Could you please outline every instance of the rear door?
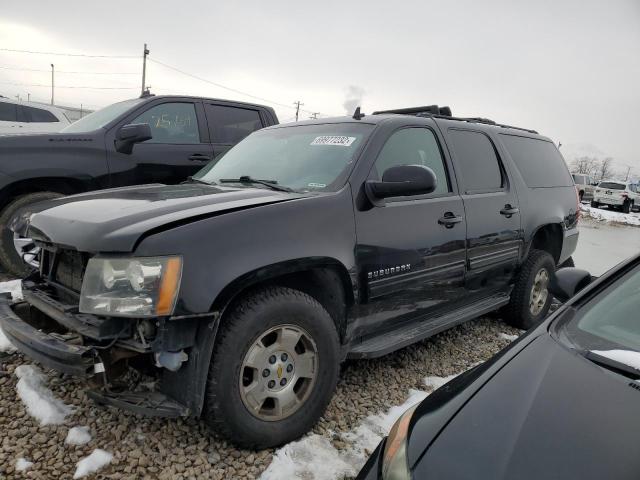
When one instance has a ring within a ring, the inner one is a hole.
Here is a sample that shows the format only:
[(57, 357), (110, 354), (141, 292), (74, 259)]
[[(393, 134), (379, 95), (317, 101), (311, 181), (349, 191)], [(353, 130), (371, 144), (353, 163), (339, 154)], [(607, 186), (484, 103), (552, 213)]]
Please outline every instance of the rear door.
[[(159, 101), (147, 104), (143, 111), (132, 114), (110, 132), (107, 138), (107, 146), (112, 186), (131, 185), (149, 183), (161, 183), (174, 184), (182, 181), (199, 170), (213, 158), (213, 151), (209, 138), (202, 104), (199, 100), (187, 99), (183, 100), (163, 99)], [(150, 125), (153, 139), (134, 145), (131, 155), (115, 151), (113, 140), (115, 133), (123, 124), (146, 123)]]
[(224, 104), (204, 100), (204, 106), (208, 127), (209, 133), (213, 147), (214, 157), (217, 158), (252, 132), (260, 129), (269, 124), (262, 111), (245, 106), (230, 104)]
[(463, 205), (450, 172), (450, 166), (443, 152), (441, 140), (435, 130), (428, 127), (410, 126), (393, 131), (377, 154), (368, 179), (379, 180), (388, 168), (400, 165), (423, 165), (433, 169), (437, 179), (437, 189), (429, 195), (388, 198), (381, 205), (355, 211), (357, 244), (356, 256), (360, 278), (365, 288), (366, 298), (359, 314), (363, 324), (355, 335), (371, 333), (381, 328), (395, 328), (399, 323), (421, 317), (428, 321), (428, 315), (454, 306), (464, 295), (465, 253), (465, 226)]
[(523, 246), (523, 237), (521, 229), (521, 219), (517, 195), (494, 143), (486, 133), (476, 130), (450, 127), (447, 131), (449, 144), (459, 183), (467, 224), (467, 251), (468, 271), (466, 281), (466, 287), (471, 293), (480, 296), (506, 288), (517, 265)]

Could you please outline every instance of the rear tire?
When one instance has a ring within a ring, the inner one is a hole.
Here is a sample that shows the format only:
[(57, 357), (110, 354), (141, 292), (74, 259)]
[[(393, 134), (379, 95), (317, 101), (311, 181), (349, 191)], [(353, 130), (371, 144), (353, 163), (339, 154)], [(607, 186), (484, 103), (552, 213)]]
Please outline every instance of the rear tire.
[(19, 277), (24, 277), (35, 268), (26, 264), (16, 249), (14, 242), (14, 233), (8, 227), (11, 221), (19, 210), (29, 205), (39, 202), (64, 196), (59, 193), (45, 191), (47, 192), (38, 192), (22, 195), (16, 198), (4, 208), (0, 214), (0, 264), (6, 271)]
[(528, 330), (546, 317), (553, 297), (548, 293), (548, 283), (555, 270), (555, 263), (553, 257), (546, 251), (532, 249), (521, 268), (512, 292), (509, 304), (504, 309), (505, 320), (511, 325), (517, 328)]
[[(298, 438), (309, 430), (323, 413), (332, 396), (338, 379), (340, 352), (339, 338), (333, 321), (328, 313), (315, 299), (299, 291), (282, 287), (271, 287), (250, 294), (241, 300), (223, 320), (212, 358), (206, 389), (204, 418), (214, 431), (219, 432), (241, 447), (252, 449), (275, 447)], [(295, 341), (298, 332), (300, 340)]]
[(621, 208), (623, 213), (627, 214), (630, 213), (631, 209), (631, 202), (627, 201), (625, 201), (622, 206)]

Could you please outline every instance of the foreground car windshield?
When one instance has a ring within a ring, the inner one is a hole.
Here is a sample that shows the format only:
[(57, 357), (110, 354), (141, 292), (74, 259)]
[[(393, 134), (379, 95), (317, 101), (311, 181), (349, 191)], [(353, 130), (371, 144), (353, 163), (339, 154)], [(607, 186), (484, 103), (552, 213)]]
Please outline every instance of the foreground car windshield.
[(623, 363), (640, 369), (640, 323), (637, 318), (640, 310), (640, 266), (637, 266), (608, 288), (601, 294), (592, 299), (583, 307), (579, 309), (577, 315), (564, 326), (564, 332), (571, 343), (583, 351), (593, 351), (603, 356), (617, 360), (622, 359)]
[(343, 123), (339, 124), (317, 124), (298, 126), (290, 126), (263, 130), (252, 134), (226, 153), (221, 159), (208, 165), (195, 175), (195, 179), (213, 183), (223, 183), (243, 177), (277, 182), (277, 185), (301, 191), (334, 191), (343, 186), (356, 154), (374, 127), (370, 124)]
[(80, 119), (61, 130), (64, 133), (80, 133), (93, 131), (103, 127), (126, 111), (128, 110), (137, 104), (142, 102), (146, 99), (132, 99), (113, 104), (92, 113)]

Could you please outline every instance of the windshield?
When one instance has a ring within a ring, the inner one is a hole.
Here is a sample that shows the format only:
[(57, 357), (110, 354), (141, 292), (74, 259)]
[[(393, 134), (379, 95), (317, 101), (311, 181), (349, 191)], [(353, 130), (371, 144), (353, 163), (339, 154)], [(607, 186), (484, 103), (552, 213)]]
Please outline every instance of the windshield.
[(624, 190), (626, 186), (624, 184), (612, 182), (602, 182), (597, 186), (600, 188), (610, 189), (615, 190)]
[(623, 358), (630, 359), (622, 363), (640, 368), (640, 319), (638, 315), (640, 308), (640, 265), (636, 267), (587, 303), (578, 309), (576, 316), (569, 321), (561, 330), (569, 341), (581, 351), (593, 351), (602, 356), (616, 360)]
[(229, 180), (245, 177), (276, 182), (280, 186), (286, 187), (299, 191), (335, 191), (343, 186), (357, 153), (374, 127), (372, 124), (353, 123), (318, 124), (282, 127), (255, 132), (239, 143), (218, 160), (213, 161), (193, 177), (211, 183), (229, 183)]
[(103, 127), (126, 111), (145, 100), (146, 99), (132, 99), (113, 104), (87, 115), (66, 127), (61, 131), (64, 133), (80, 133), (93, 131)]

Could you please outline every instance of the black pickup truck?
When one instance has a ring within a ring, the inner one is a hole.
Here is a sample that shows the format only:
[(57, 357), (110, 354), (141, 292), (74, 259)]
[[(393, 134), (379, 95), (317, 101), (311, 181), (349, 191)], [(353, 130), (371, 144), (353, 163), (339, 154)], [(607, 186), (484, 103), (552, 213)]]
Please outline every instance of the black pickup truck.
[[(569, 262), (578, 240), (578, 200), (573, 181), (555, 144), (533, 131), (506, 126), (483, 119), (451, 117), (450, 110), (434, 106), (274, 126), (253, 133), (186, 183), (174, 186), (154, 185), (87, 193), (53, 201), (14, 225), (41, 246), (40, 270), (23, 281), (24, 303), (0, 302), (0, 326), (18, 349), (45, 365), (76, 375), (103, 375), (105, 388), (87, 392), (97, 402), (152, 415), (202, 415), (214, 429), (251, 448), (277, 445), (300, 436), (314, 424), (331, 398), (342, 360), (380, 356), (497, 309), (512, 324), (527, 329), (544, 318), (552, 301), (546, 285), (558, 265)], [(160, 378), (157, 391), (117, 387), (117, 377), (131, 366)]]
[(255, 130), (278, 123), (275, 113), (270, 107), (224, 100), (178, 96), (146, 96), (116, 103), (83, 118), (57, 133), (7, 136), (0, 136), (0, 264), (8, 271), (20, 276), (28, 272), (28, 264), (37, 267), (35, 259), (36, 249), (30, 239), (15, 235), (7, 228), (16, 212), (25, 206), (44, 200), (71, 194), (106, 188), (157, 182), (172, 184), (182, 181)]

